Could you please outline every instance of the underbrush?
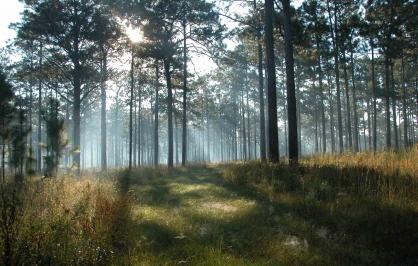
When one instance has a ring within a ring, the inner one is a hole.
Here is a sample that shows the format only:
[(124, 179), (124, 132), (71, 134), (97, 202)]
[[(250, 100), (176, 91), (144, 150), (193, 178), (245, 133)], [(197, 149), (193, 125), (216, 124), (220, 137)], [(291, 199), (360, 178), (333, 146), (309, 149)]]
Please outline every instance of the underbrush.
[(119, 178), (115, 181), (122, 187), (126, 187), (127, 184), (134, 185), (139, 185), (148, 183), (151, 180), (162, 178), (173, 178), (175, 177), (191, 171), (195, 169), (203, 169), (208, 168), (206, 164), (197, 163), (195, 164), (189, 164), (184, 167), (179, 167), (169, 168), (166, 166), (157, 166), (159, 167), (146, 166), (136, 167), (129, 171), (125, 170), (116, 170), (105, 175), (108, 176), (115, 176)]
[(109, 180), (95, 180), (91, 178), (84, 178), (80, 180), (71, 178), (57, 178), (23, 182), (22, 184), (10, 183), (2, 185), (0, 204), (1, 216), (0, 247), (3, 265), (97, 265), (110, 264), (128, 251), (131, 247), (133, 242), (130, 236), (132, 199), (127, 190), (121, 189), (116, 183)]
[(304, 158), (298, 167), (293, 168), (282, 162), (275, 164), (258, 161), (236, 163), (225, 166), (223, 175), (226, 180), (236, 184), (259, 184), (264, 183), (279, 192), (290, 191), (300, 191), (306, 193), (313, 191), (318, 194), (323, 194), (341, 191), (372, 196), (377, 196), (389, 200), (407, 199), (409, 201), (418, 199), (418, 150), (409, 150), (411, 151), (397, 153), (393, 152), (367, 153), (315, 156)]
[[(412, 150), (398, 153), (392, 152), (368, 153), (316, 156), (303, 159), (297, 168), (293, 168), (284, 163), (273, 164), (256, 161), (232, 164), (224, 167), (223, 176), (227, 181), (254, 189), (283, 212), (327, 232), (327, 238), (335, 244), (327, 247), (329, 256), (342, 259), (339, 264), (377, 264), (416, 265), (418, 261), (418, 199), (418, 151)], [(302, 232), (303, 228), (294, 228), (295, 232)], [(310, 242), (315, 240), (305, 235)]]

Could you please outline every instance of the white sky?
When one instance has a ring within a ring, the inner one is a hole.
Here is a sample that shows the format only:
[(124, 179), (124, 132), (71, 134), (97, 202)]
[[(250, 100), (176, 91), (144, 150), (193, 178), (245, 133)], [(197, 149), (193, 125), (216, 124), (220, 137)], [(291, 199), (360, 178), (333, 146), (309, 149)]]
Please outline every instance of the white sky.
[(8, 28), (10, 23), (12, 23), (19, 22), (20, 18), (20, 14), (23, 10), (23, 4), (21, 3), (17, 0), (1, 0), (0, 13), (0, 47), (4, 47), (8, 39), (11, 39), (15, 37), (15, 31)]

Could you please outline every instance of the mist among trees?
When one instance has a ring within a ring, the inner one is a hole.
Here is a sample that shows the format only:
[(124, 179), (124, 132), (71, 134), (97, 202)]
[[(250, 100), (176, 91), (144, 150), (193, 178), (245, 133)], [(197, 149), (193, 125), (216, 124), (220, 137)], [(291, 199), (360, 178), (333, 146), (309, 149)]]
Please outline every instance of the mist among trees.
[[(0, 52), (1, 223), (0, 248), (4, 265), (51, 264), (77, 265), (96, 264), (159, 265), (176, 263), (219, 265), (239, 265), (251, 263), (296, 264), (328, 265), (337, 264), (393, 264), (412, 265), (417, 262), (417, 192), (418, 93), (417, 2), (409, 0), (384, 1), (250, 0), (211, 1), (207, 0), (19, 0), (25, 5), (20, 21), (9, 26), (17, 33)], [(143, 220), (162, 216), (156, 205), (168, 212), (181, 209), (165, 218), (171, 227), (162, 228), (159, 218), (146, 226)], [(231, 217), (224, 221), (215, 221), (211, 214), (190, 214), (204, 208), (220, 211), (215, 217)], [(187, 245), (198, 245), (204, 255), (190, 256)], [(270, 240), (275, 222), (285, 229)], [(345, 224), (346, 220), (361, 231), (362, 239)], [(202, 233), (189, 232), (185, 223), (199, 227)], [(385, 222), (371, 230), (378, 220), (370, 219), (373, 215)], [(29, 229), (21, 229), (32, 220), (38, 221)], [(262, 237), (259, 248), (255, 246), (257, 234)], [(178, 216), (182, 209), (187, 220), (183, 222)], [(53, 211), (39, 218), (45, 207)], [(341, 260), (343, 247), (351, 250)], [(325, 252), (322, 241), (332, 242)], [(185, 195), (186, 191), (195, 191), (195, 198)], [(389, 229), (396, 222), (399, 233)], [(364, 216), (355, 210), (359, 208), (370, 215)], [(251, 228), (245, 235), (239, 228)], [(385, 204), (397, 210), (393, 214)], [(306, 222), (310, 229), (299, 225)]]

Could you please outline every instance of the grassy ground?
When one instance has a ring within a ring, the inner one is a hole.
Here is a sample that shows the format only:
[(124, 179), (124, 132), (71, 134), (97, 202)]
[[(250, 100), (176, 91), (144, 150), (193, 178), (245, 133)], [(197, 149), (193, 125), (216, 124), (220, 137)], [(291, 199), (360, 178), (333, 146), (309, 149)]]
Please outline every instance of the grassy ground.
[[(101, 179), (63, 179), (31, 182), (24, 189), (24, 196), (16, 209), (24, 209), (10, 227), (12, 245), (10, 261), (15, 263), (75, 265), (282, 265), (418, 265), (418, 198), (416, 165), (412, 162), (418, 153), (395, 156), (390, 164), (382, 158), (387, 155), (345, 155), (338, 157), (317, 157), (304, 160), (301, 167), (295, 170), (283, 164), (275, 165), (263, 164), (259, 162), (178, 169), (171, 172), (164, 168), (135, 170), (131, 173), (123, 172), (112, 173)], [(9, 212), (13, 211), (8, 207), (1, 207)], [(4, 251), (4, 241), (0, 247)], [(370, 162), (365, 164), (366, 156)]]
[(271, 186), (260, 183), (256, 185), (239, 185), (224, 182), (222, 176), (223, 169), (210, 167), (193, 169), (178, 173), (172, 176), (145, 181), (132, 187), (138, 203), (134, 209), (138, 222), (137, 237), (141, 239), (139, 251), (132, 256), (138, 264), (161, 265), (183, 264), (190, 265), (377, 265), (391, 264), (412, 265), (418, 263), (418, 213), (415, 205), (408, 204), (400, 205), (365, 195), (360, 195), (340, 186), (337, 192), (331, 194), (326, 192), (330, 184), (320, 183), (316, 191), (274, 190)]

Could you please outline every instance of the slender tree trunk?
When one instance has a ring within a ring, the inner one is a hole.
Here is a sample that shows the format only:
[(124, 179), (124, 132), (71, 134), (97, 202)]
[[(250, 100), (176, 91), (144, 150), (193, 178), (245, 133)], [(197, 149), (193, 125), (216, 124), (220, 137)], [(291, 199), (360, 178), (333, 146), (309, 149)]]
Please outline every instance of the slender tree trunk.
[(356, 91), (355, 80), (355, 68), (353, 55), (353, 51), (352, 48), (350, 53), (351, 67), (351, 72), (353, 100), (353, 108), (354, 130), (353, 134), (354, 138), (354, 151), (358, 153), (359, 147), (359, 129), (358, 122), (357, 103)]
[[(37, 151), (37, 172), (40, 173), (42, 172), (42, 146), (41, 148), (42, 140), (42, 100), (43, 102), (42, 95), (42, 78), (38, 78), (38, 117), (37, 138), (37, 144), (38, 142)], [(43, 46), (41, 42), (40, 46), (39, 55), (39, 68), (42, 69), (43, 61)]]
[(274, 51), (273, 23), (274, 7), (274, 0), (265, 0), (265, 35), (266, 49), (267, 81), (267, 89), (268, 111), (268, 157), (271, 162), (278, 162), (279, 158), (278, 149), (278, 137), (277, 114), (277, 108), (276, 85), (275, 60)]
[(242, 158), (243, 160), (247, 160), (247, 151), (246, 146), (247, 148), (246, 135), (245, 114), (244, 93), (243, 91), (244, 89), (242, 85), (241, 90), (241, 127), (242, 141), (241, 145), (242, 149)]
[[(264, 92), (264, 86), (263, 63), (263, 55), (262, 40), (262, 36), (260, 28), (260, 25), (257, 25), (256, 34), (257, 42), (258, 64), (258, 79), (259, 107), (260, 125), (259, 123), (260, 129), (260, 157), (262, 161), (266, 161), (266, 141), (265, 134), (266, 136), (265, 127), (265, 115)], [(256, 0), (253, 1), (255, 11), (257, 8), (257, 4)]]
[(351, 113), (350, 103), (349, 90), (348, 78), (347, 67), (347, 61), (346, 59), (345, 50), (342, 51), (343, 55), (343, 64), (344, 82), (345, 86), (346, 102), (346, 110), (347, 122), (346, 126), (348, 138), (349, 148), (351, 150), (353, 150), (352, 133)]
[(100, 83), (101, 89), (101, 170), (106, 172), (107, 168), (107, 144), (106, 139), (107, 141), (106, 119), (106, 92), (107, 70), (107, 55), (106, 55), (103, 47), (101, 47), (102, 56), (101, 65), (101, 85)]
[(251, 148), (251, 134), (250, 117), (250, 108), (249, 103), (248, 86), (246, 89), (246, 100), (247, 118), (247, 136), (248, 148), (247, 146), (248, 152), (248, 159), (250, 160), (252, 159)]
[(372, 138), (371, 131), (372, 133), (371, 124), (371, 115), (370, 104), (370, 100), (367, 96), (366, 105), (367, 103), (367, 120), (368, 138), (368, 149), (370, 150), (372, 146)]
[(284, 22), (285, 51), (286, 71), (287, 98), (288, 114), (289, 138), (289, 165), (298, 165), (298, 143), (297, 120), (296, 100), (295, 89), (294, 64), (293, 51), (293, 45), (292, 40), (293, 36), (291, 22), (291, 17), (290, 0), (282, 0), (284, 13), (285, 17)]
[(155, 95), (154, 124), (154, 166), (158, 166), (159, 162), (159, 136), (158, 132), (159, 124), (159, 64), (158, 60), (156, 60), (155, 65), (156, 76), (155, 91)]
[(137, 150), (138, 142), (137, 144), (138, 136), (138, 129), (137, 110), (137, 103), (135, 94), (134, 92), (133, 111), (133, 166), (134, 168), (137, 167)]
[[(6, 183), (5, 182), (5, 157), (6, 143), (4, 138), (2, 138), (2, 184)], [(4, 119), (2, 119), (3, 121), (3, 128), (4, 126)]]
[(137, 124), (137, 145), (138, 149), (137, 154), (137, 166), (141, 166), (143, 161), (143, 157), (142, 138), (143, 134), (142, 133), (143, 126), (142, 125), (142, 91), (140, 87), (138, 89), (138, 110), (137, 115), (138, 113)]
[[(30, 160), (32, 159), (33, 145), (33, 138), (32, 129), (33, 121), (32, 116), (33, 112), (33, 95), (34, 79), (32, 75), (33, 75), (34, 67), (33, 56), (34, 58), (33, 51), (33, 44), (32, 42), (31, 47), (30, 67), (31, 73), (29, 89), (29, 138), (29, 154)], [(29, 169), (32, 170), (32, 162), (30, 162)]]
[(183, 167), (186, 165), (187, 157), (187, 101), (186, 103), (187, 97), (187, 61), (188, 63), (187, 56), (187, 52), (186, 31), (186, 22), (184, 19), (183, 24), (183, 32), (184, 36), (183, 45), (183, 87), (182, 120), (182, 159), (181, 163)]
[(168, 94), (167, 101), (168, 123), (168, 152), (167, 163), (169, 168), (173, 168), (173, 103), (172, 86), (171, 81), (170, 64), (169, 59), (164, 59), (164, 67), (167, 86)]
[(326, 129), (325, 108), (325, 97), (323, 89), (323, 75), (321, 63), (320, 41), (319, 38), (318, 33), (316, 36), (317, 50), (318, 50), (317, 55), (318, 72), (319, 78), (319, 91), (321, 99), (321, 114), (322, 134), (322, 152), (326, 154)]
[(133, 108), (134, 88), (134, 48), (132, 47), (131, 63), (130, 78), (130, 91), (129, 112), (129, 156), (128, 167), (130, 171), (132, 168), (133, 146)]
[(73, 115), (73, 161), (76, 168), (76, 176), (80, 176), (81, 172), (80, 165), (80, 154), (81, 150), (80, 143), (80, 123), (81, 121), (80, 116), (81, 94), (81, 85), (79, 75), (79, 69), (77, 72), (77, 68), (76, 68), (74, 76), (74, 92)]
[(392, 91), (391, 89), (392, 99), (392, 104), (393, 122), (394, 137), (395, 145), (395, 150), (398, 150), (399, 148), (399, 143), (398, 132), (397, 121), (396, 102), (395, 80), (394, 77), (394, 63), (392, 63), (391, 68), (391, 83)]
[(391, 136), (390, 117), (390, 78), (389, 63), (389, 59), (387, 55), (385, 55), (385, 103), (386, 123), (386, 147), (387, 149), (391, 149)]
[(334, 124), (334, 113), (332, 97), (332, 83), (331, 76), (328, 69), (327, 70), (328, 89), (329, 106), (330, 106), (329, 112), (330, 120), (330, 125), (331, 143), (331, 152), (334, 153), (335, 151), (335, 143)]
[(402, 52), (401, 61), (402, 83), (402, 95), (403, 93), (402, 100), (402, 106), (403, 120), (404, 146), (405, 150), (409, 145), (408, 136), (408, 121), (407, 112), (406, 99), (407, 99), (405, 73), (404, 56)]
[(373, 41), (372, 39), (370, 43), (371, 45), (372, 56), (371, 60), (372, 84), (373, 106), (373, 151), (376, 152), (377, 148), (377, 100), (376, 91), (375, 76), (374, 57), (374, 46)]
[(329, 0), (327, 0), (327, 6), (329, 15), (329, 19), (331, 27), (331, 34), (334, 51), (335, 71), (336, 87), (337, 93), (336, 98), (337, 96), (337, 117), (339, 144), (339, 152), (342, 153), (344, 145), (343, 144), (343, 132), (342, 124), (341, 101), (340, 81), (339, 66), (339, 47), (337, 41), (338, 37), (337, 30), (337, 14), (336, 6), (334, 6), (334, 15), (335, 25), (333, 25), (331, 12), (329, 4)]

